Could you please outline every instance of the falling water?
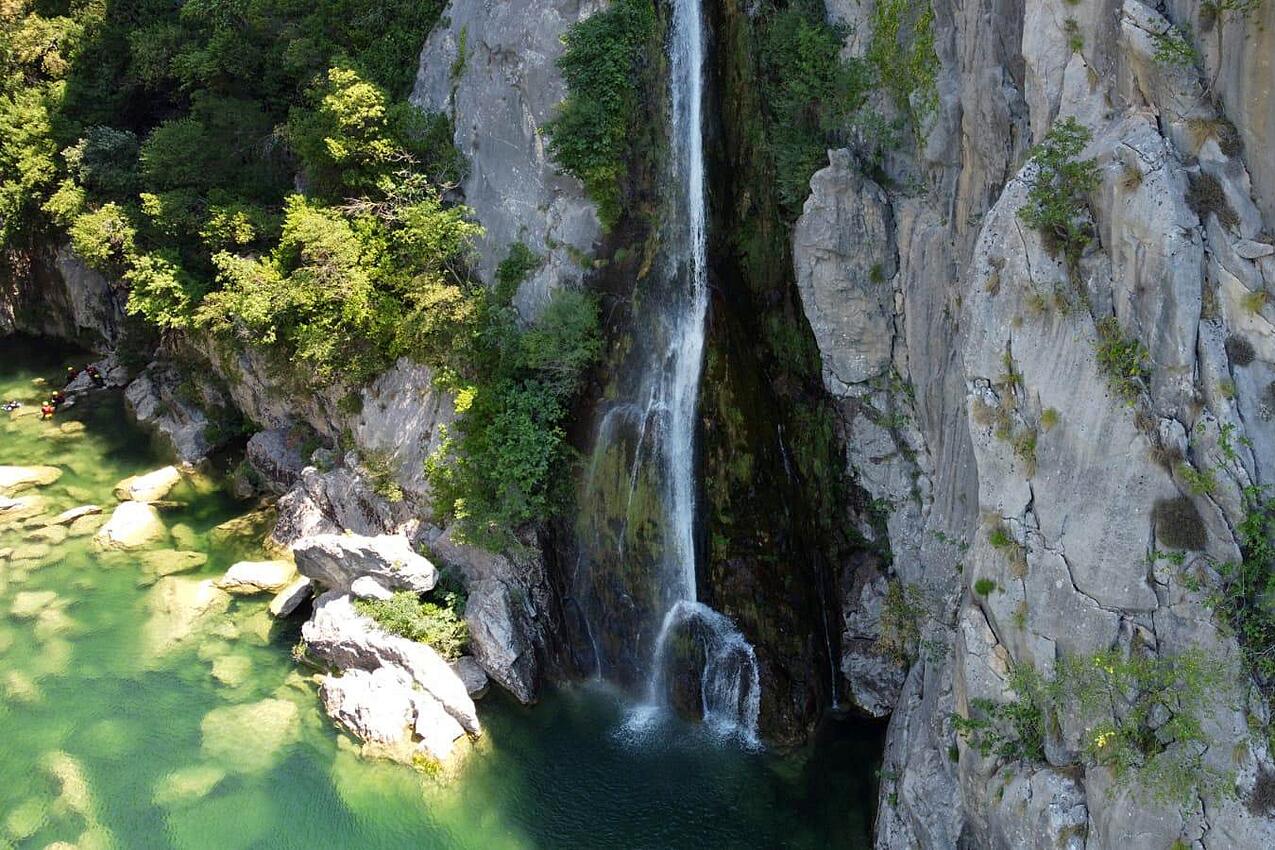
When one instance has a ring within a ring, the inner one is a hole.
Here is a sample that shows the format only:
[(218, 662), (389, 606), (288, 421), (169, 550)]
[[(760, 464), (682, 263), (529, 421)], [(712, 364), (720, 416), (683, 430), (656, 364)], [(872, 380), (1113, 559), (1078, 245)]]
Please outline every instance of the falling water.
[(674, 0), (671, 41), (673, 168), (684, 212), (681, 250), (668, 254), (674, 278), (684, 281), (685, 302), (675, 320), (664, 365), (660, 390), (651, 400), (666, 407), (667, 429), (662, 453), (669, 539), (665, 548), (668, 605), (655, 646), (649, 681), (650, 703), (658, 707), (666, 702), (671, 689), (669, 639), (675, 635), (692, 640), (703, 657), (698, 686), (704, 722), (719, 731), (740, 736), (755, 745), (760, 696), (758, 667), (754, 650), (728, 618), (697, 601), (695, 532), (695, 423), (703, 359), (708, 298), (706, 198), (702, 110), (705, 40), (701, 0)]

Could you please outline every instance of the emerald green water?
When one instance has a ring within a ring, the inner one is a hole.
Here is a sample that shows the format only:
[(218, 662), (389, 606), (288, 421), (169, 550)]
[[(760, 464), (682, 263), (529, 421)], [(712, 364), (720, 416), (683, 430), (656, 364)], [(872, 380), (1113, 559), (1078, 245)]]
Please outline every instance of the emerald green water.
[[(0, 565), (0, 848), (442, 848), (505, 850), (588, 848), (867, 848), (866, 818), (873, 804), (870, 781), (877, 734), (850, 723), (830, 724), (810, 751), (785, 757), (745, 752), (676, 722), (641, 742), (620, 735), (626, 710), (620, 698), (600, 687), (573, 687), (550, 694), (538, 707), (524, 708), (494, 692), (479, 705), (487, 734), (450, 777), (435, 779), (401, 766), (364, 760), (321, 711), (312, 680), (290, 659), (300, 623), (273, 623), (265, 612), (265, 597), (241, 599), (200, 619), (188, 632), (157, 612), (160, 593), (218, 576), (235, 560), (256, 555), (251, 544), (213, 543), (210, 530), (247, 510), (210, 484), (181, 484), (161, 516), (171, 537), (151, 548), (202, 551), (210, 560), (200, 569), (158, 581), (143, 554), (101, 554), (92, 548), (92, 529), (117, 504), (111, 492), (120, 479), (157, 468), (165, 462), (125, 420), (119, 392), (100, 392), (46, 423), (28, 415), (0, 415), (0, 465), (52, 465), (64, 470), (56, 483), (17, 494), (43, 496), (45, 516), (88, 502), (104, 506), (104, 515), (72, 526), (73, 537), (32, 542), (33, 527), (0, 529), (0, 550), (15, 549)], [(33, 382), (63, 375), (67, 358), (42, 342), (0, 340), (0, 397), (37, 405), (47, 390)]]

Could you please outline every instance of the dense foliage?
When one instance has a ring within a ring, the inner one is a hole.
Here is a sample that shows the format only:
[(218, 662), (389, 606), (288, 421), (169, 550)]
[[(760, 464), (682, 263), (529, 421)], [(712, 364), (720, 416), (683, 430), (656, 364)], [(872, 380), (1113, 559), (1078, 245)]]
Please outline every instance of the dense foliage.
[(389, 599), (356, 599), (354, 605), (359, 612), (374, 619), (385, 630), (408, 639), (427, 644), (448, 660), (454, 660), (464, 653), (469, 641), (468, 627), (464, 619), (464, 600), (453, 594), (444, 594), (441, 602), (424, 601), (416, 594), (409, 591), (398, 591)]
[(601, 222), (608, 227), (618, 222), (622, 209), (622, 185), (640, 111), (645, 62), (655, 49), (654, 40), (657, 30), (652, 0), (616, 0), (609, 7), (573, 25), (565, 37), (566, 51), (558, 62), (569, 92), (557, 116), (546, 127), (552, 154), (563, 170), (579, 178), (596, 204)]
[[(521, 328), (507, 300), (534, 263), (523, 248), (491, 294), (469, 273), (470, 244), (479, 231), (464, 208), (447, 203), (443, 194), (462, 174), (448, 121), (421, 113), (406, 101), (419, 49), (443, 7), (442, 0), (123, 0), (14, 0), (0, 5), (0, 234), (10, 257), (68, 237), (84, 261), (128, 286), (127, 312), (167, 334), (201, 330), (273, 353), (280, 368), (310, 384), (359, 384), (405, 355), (428, 364), (461, 399), (455, 435), (429, 469), (444, 498), (444, 509), (489, 532), (547, 516), (556, 502), (550, 495), (567, 462), (562, 424), (585, 367), (597, 351), (596, 307), (579, 292), (560, 295), (532, 328)], [(649, 3), (621, 2), (608, 17), (577, 29), (564, 69), (600, 100), (567, 105), (555, 148), (576, 161), (591, 188), (608, 179), (596, 145), (614, 145), (627, 134), (624, 109), (633, 96), (631, 66), (653, 19)], [(596, 44), (613, 37), (630, 38), (629, 58), (615, 66)]]

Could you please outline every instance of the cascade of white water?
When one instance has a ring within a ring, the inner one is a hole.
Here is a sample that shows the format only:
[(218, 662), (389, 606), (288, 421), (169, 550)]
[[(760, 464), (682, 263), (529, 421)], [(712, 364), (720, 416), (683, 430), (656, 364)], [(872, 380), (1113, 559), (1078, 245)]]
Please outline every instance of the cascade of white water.
[(707, 223), (703, 125), (703, 100), (705, 37), (701, 0), (674, 0), (671, 39), (672, 160), (683, 230), (675, 242), (682, 250), (669, 252), (670, 274), (683, 285), (658, 383), (647, 410), (662, 409), (661, 452), (667, 528), (664, 557), (666, 610), (653, 655), (649, 684), (651, 706), (663, 705), (669, 693), (670, 635), (684, 634), (696, 642), (704, 657), (699, 682), (702, 715), (706, 724), (724, 734), (735, 734), (755, 745), (760, 696), (759, 670), (753, 648), (727, 617), (697, 602), (694, 529), (696, 515), (695, 450), (696, 412), (702, 370), (708, 300)]

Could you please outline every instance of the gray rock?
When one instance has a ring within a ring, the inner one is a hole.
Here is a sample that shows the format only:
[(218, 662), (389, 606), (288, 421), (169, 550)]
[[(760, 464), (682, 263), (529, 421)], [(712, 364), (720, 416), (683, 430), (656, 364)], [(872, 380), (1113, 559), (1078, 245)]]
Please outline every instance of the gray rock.
[(177, 458), (183, 462), (195, 463), (203, 459), (213, 447), (207, 438), (210, 422), (202, 408), (192, 403), (185, 394), (179, 391), (185, 379), (174, 367), (152, 364), (125, 389), (125, 396), (129, 411), (139, 425), (162, 438)]
[(296, 569), (290, 562), (277, 560), (253, 562), (245, 561), (236, 563), (230, 567), (222, 578), (216, 583), (219, 588), (233, 595), (252, 595), (262, 593), (278, 593), (290, 584), (296, 575)]
[(256, 433), (248, 441), (246, 449), (246, 459), (262, 478), (267, 489), (280, 494), (285, 493), (296, 485), (307, 462), (300, 452), (300, 441), (289, 428), (270, 428)]
[(481, 665), (472, 656), (464, 656), (452, 663), (452, 668), (465, 685), (470, 696), (475, 699), (479, 699), (486, 694), (489, 686), (489, 678)]
[(101, 550), (125, 550), (141, 548), (154, 544), (163, 538), (166, 532), (156, 509), (150, 504), (128, 501), (117, 506), (107, 523), (101, 527), (94, 539), (94, 545)]
[(329, 592), (317, 598), (313, 617), (302, 628), (302, 637), (309, 651), (317, 658), (339, 670), (361, 669), (370, 671), (383, 667), (396, 667), (404, 671), (419, 688), (433, 697), (460, 726), (471, 735), (480, 734), (481, 728), (473, 702), (464, 683), (441, 656), (430, 647), (383, 631), (370, 619), (355, 611), (349, 595)]
[(364, 599), (371, 599), (385, 601), (394, 598), (394, 593), (383, 585), (374, 577), (367, 575), (355, 579), (351, 584), (350, 591), (355, 598)]
[(292, 548), (298, 572), (334, 590), (349, 592), (355, 579), (372, 576), (384, 588), (424, 593), (432, 590), (437, 581), (437, 571), (431, 562), (414, 551), (406, 538), (398, 535), (382, 535), (375, 537), (327, 534), (301, 538)]
[(466, 201), (486, 230), (479, 244), (478, 272), (489, 282), (512, 242), (521, 241), (547, 259), (541, 269), (520, 287), (515, 303), (524, 316), (534, 315), (554, 289), (580, 280), (583, 272), (574, 255), (591, 253), (601, 231), (594, 210), (576, 179), (561, 175), (550, 158), (542, 131), (566, 93), (557, 61), (564, 49), (562, 38), (569, 26), (602, 6), (589, 0), (515, 0), (505, 3), (452, 2), (424, 47), (412, 101), (427, 111), (447, 113), (455, 122), (455, 144), (470, 166), (462, 187)]
[(299, 576), (287, 586), (278, 592), (269, 604), (269, 613), (277, 618), (286, 618), (296, 611), (312, 594), (312, 582), (308, 577)]

